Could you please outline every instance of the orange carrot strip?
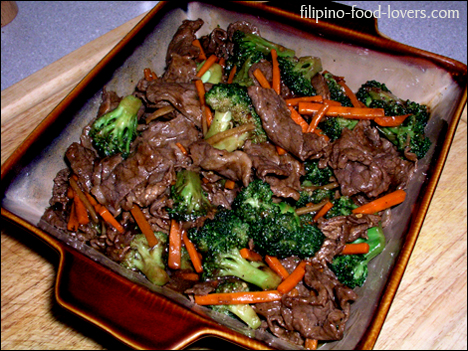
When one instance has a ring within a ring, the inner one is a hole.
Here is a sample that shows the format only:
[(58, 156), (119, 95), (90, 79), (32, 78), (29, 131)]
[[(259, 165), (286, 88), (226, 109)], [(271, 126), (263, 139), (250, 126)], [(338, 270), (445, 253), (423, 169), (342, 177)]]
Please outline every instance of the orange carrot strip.
[(194, 296), (195, 302), (200, 305), (214, 305), (237, 304), (247, 304), (267, 302), (277, 301), (281, 300), (282, 295), (278, 291), (274, 290), (269, 290), (265, 291), (240, 292), (226, 293), (217, 293), (205, 295), (198, 295)]
[(265, 261), (272, 270), (276, 273), (284, 280), (289, 276), (289, 274), (285, 268), (281, 263), (277, 257), (266, 255), (265, 257)]
[(184, 155), (188, 155), (188, 153), (186, 149), (180, 142), (176, 142), (176, 145)]
[(95, 208), (102, 218), (108, 223), (114, 227), (118, 231), (123, 234), (125, 231), (121, 224), (117, 221), (105, 206), (98, 204)]
[(230, 189), (231, 190), (235, 188), (236, 183), (234, 181), (230, 180), (226, 180), (225, 187), (226, 189)]
[(211, 109), (210, 110), (209, 106), (205, 105), (205, 112), (206, 116), (207, 126), (210, 127), (211, 123), (212, 123), (213, 117)]
[(327, 135), (323, 134), (322, 130), (318, 128), (315, 128), (314, 133), (315, 134), (322, 137), (328, 142), (330, 139)]
[(262, 261), (263, 259), (261, 255), (247, 248), (244, 248), (240, 250), (240, 253), (243, 258), (250, 261)]
[(174, 269), (179, 269), (181, 265), (181, 243), (182, 241), (180, 228), (179, 224), (176, 220), (172, 219), (171, 222), (169, 237), (169, 245), (168, 264), (169, 268)]
[(290, 109), (291, 114), (291, 118), (302, 128), (302, 132), (305, 133), (306, 133), (309, 127), (309, 126), (305, 120), (303, 118), (292, 106), (288, 106), (289, 111)]
[(202, 81), (197, 79), (197, 80), (194, 81), (199, 98), (201, 106), (205, 106), (205, 90), (204, 85)]
[(224, 57), (222, 57), (218, 60), (220, 61), (218, 62), (220, 66), (224, 69), (226, 64), (226, 61)]
[(253, 74), (258, 81), (260, 85), (264, 88), (271, 88), (271, 85), (263, 74), (260, 69), (257, 68), (253, 73)]
[(203, 268), (201, 260), (197, 250), (193, 243), (190, 241), (185, 230), (182, 230), (183, 236), (183, 241), (187, 250), (193, 265), (196, 272), (199, 273), (203, 272)]
[[(332, 117), (336, 117), (338, 116), (350, 119), (373, 119), (379, 117), (384, 117), (384, 110), (380, 108), (359, 108), (353, 107), (335, 106), (331, 106), (326, 113), (326, 116)], [(322, 104), (305, 102), (298, 102), (298, 112), (301, 114), (313, 114), (317, 112), (322, 106)]]
[(214, 63), (218, 60), (217, 56), (213, 54), (207, 59), (196, 75), (198, 77), (202, 77)]
[(324, 100), (322, 96), (321, 95), (317, 95), (315, 96), (310, 96), (293, 98), (285, 99), (286, 104), (289, 106), (297, 106), (299, 102), (313, 102), (322, 103)]
[(157, 245), (158, 241), (154, 234), (154, 232), (151, 227), (145, 216), (138, 205), (134, 203), (131, 209), (132, 216), (133, 216), (138, 226), (146, 238), (149, 246), (151, 248)]
[(69, 180), (70, 185), (73, 189), (75, 194), (76, 195), (80, 197), (80, 199), (86, 207), (94, 223), (99, 223), (99, 219), (95, 210), (95, 209), (88, 199), (84, 192), (83, 192), (76, 181), (77, 178), (75, 174)]
[(276, 145), (276, 149), (279, 156), (280, 154), (280, 156), (285, 154), (288, 152), (282, 148), (281, 147)]
[(155, 80), (157, 78), (155, 74), (151, 69), (147, 68), (145, 68), (144, 71), (144, 75), (146, 80), (149, 81)]
[(317, 113), (316, 113), (312, 119), (312, 120), (308, 127), (307, 132), (308, 133), (314, 132), (320, 122), (325, 115), (325, 114), (328, 110), (330, 106), (329, 107), (328, 103), (324, 103)]
[(404, 201), (406, 196), (406, 192), (402, 190), (397, 190), (393, 192), (375, 200), (359, 207), (351, 211), (356, 214), (373, 214), (389, 208), (396, 205), (400, 204)]
[(407, 117), (411, 115), (412, 114), (406, 114), (406, 115), (382, 117), (378, 117), (373, 120), (379, 125), (385, 127), (394, 127), (398, 126), (404, 122)]
[(297, 286), (297, 284), (301, 281), (305, 274), (305, 271), (306, 261), (301, 261), (295, 269), (277, 288), (278, 292), (282, 294), (286, 294), (287, 293)]
[(370, 248), (368, 243), (356, 243), (354, 244), (347, 244), (345, 245), (343, 251), (340, 253), (343, 255), (362, 254), (364, 254), (368, 253)]
[(318, 211), (313, 220), (316, 221), (320, 218), (324, 216), (333, 206), (333, 203), (329, 201)]
[(329, 104), (331, 106), (342, 106), (342, 104), (340, 102), (332, 100), (326, 99), (323, 100), (324, 104), (325, 102)]
[(308, 350), (316, 350), (318, 345), (318, 340), (316, 339), (310, 339), (308, 337), (305, 341), (304, 348)]
[(79, 197), (80, 196), (74, 196), (74, 199), (76, 215), (79, 224), (81, 224), (85, 225), (89, 223), (89, 218), (87, 210), (85, 206)]
[(197, 39), (195, 39), (192, 43), (192, 44), (200, 49), (200, 52), (198, 58), (201, 61), (206, 60), (207, 58), (204, 51), (203, 47), (201, 45), (200, 41)]
[(69, 199), (73, 199), (75, 195), (75, 194), (72, 187), (68, 187), (67, 192), (67, 196)]
[(71, 210), (69, 219), (67, 225), (67, 229), (70, 231), (77, 231), (79, 226), (79, 224), (75, 209), (75, 202), (73, 202), (71, 206)]
[(231, 84), (232, 83), (237, 70), (237, 66), (234, 65), (234, 66), (231, 70), (229, 74), (229, 76), (227, 82), (229, 84)]
[(272, 87), (279, 96), (280, 94), (280, 70), (278, 61), (277, 56), (278, 58), (277, 53), (275, 49), (271, 49), (272, 63)]
[(195, 281), (199, 281), (200, 278), (198, 274), (190, 272), (182, 272), (179, 274), (184, 280)]
[(360, 102), (357, 98), (353, 91), (348, 87), (344, 80), (340, 80), (338, 81), (337, 81), (340, 86), (344, 88), (345, 94), (347, 95), (351, 102), (354, 107), (360, 107), (362, 106)]

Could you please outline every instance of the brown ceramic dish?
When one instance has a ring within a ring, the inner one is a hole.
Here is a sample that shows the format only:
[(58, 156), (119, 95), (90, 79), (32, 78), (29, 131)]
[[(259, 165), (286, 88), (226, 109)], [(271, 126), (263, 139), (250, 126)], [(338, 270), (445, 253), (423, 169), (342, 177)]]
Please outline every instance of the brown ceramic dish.
[[(218, 24), (223, 28), (236, 20), (245, 20), (256, 24), (265, 38), (295, 49), (298, 56), (311, 55), (322, 57), (323, 67), (335, 74), (344, 76), (353, 90), (368, 79), (376, 79), (386, 83), (396, 95), (430, 105), (433, 112), (427, 131), (434, 144), (429, 153), (418, 165), (418, 171), (408, 189), (408, 200), (394, 211), (393, 223), (385, 231), (388, 243), (384, 252), (371, 263), (369, 281), (357, 291), (360, 298), (352, 307), (352, 314), (343, 340), (323, 345), (323, 349), (369, 349), (373, 347), (409, 259), (438, 181), (466, 100), (467, 67), (459, 62), (397, 43), (379, 35), (375, 20), (357, 21), (348, 20), (316, 22), (300, 18), (300, 6), (284, 8), (263, 3), (227, 3), (222, 8), (208, 3), (160, 2), (78, 85), (51, 113), (3, 165), (1, 173), (2, 185), (2, 216), (37, 235), (56, 250), (60, 256), (55, 295), (60, 305), (100, 327), (131, 347), (137, 348), (180, 349), (205, 336), (216, 336), (253, 349), (294, 347), (268, 335), (258, 335), (255, 340), (247, 329), (233, 320), (220, 318), (199, 306), (195, 306), (184, 297), (150, 284), (140, 276), (124, 270), (99, 253), (53, 230), (43, 231), (37, 224), (48, 203), (55, 173), (64, 167), (63, 155), (68, 145), (79, 138), (82, 128), (95, 116), (103, 86), (122, 95), (130, 93), (140, 78), (144, 68), (150, 67), (158, 73), (162, 72), (167, 45), (182, 20), (201, 18), (206, 22), (197, 35), (207, 34)], [(328, 8), (341, 5), (327, 3)]]

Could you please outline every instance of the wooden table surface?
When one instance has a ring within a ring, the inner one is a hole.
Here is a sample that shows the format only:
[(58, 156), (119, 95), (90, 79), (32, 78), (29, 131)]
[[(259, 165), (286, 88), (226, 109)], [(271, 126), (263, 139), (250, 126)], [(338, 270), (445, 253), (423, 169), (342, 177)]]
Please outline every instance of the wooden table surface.
[[(443, 172), (407, 269), (374, 349), (467, 349), (467, 113), (465, 108)], [(1, 349), (105, 349), (123, 346), (109, 335), (58, 306), (54, 296), (54, 288), (58, 257), (54, 251), (30, 234), (21, 230), (2, 220), (1, 237)], [(142, 15), (99, 38), (7, 89), (1, 92), (1, 160), (2, 164), (29, 133), (109, 50), (141, 19)], [(212, 347), (220, 344), (213, 339), (199, 341), (198, 347)]]

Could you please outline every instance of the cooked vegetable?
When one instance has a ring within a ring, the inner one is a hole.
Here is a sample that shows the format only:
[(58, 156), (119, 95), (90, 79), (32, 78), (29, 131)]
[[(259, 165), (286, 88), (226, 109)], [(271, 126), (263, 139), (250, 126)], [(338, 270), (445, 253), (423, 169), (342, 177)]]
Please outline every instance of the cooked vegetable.
[(145, 216), (138, 205), (134, 204), (132, 207), (131, 212), (138, 226), (141, 231), (145, 236), (150, 247), (153, 247), (158, 244), (158, 242), (150, 225)]
[(265, 257), (265, 261), (272, 270), (276, 273), (284, 280), (289, 276), (289, 274), (285, 268), (281, 263), (277, 257), (266, 255)]
[(298, 283), (302, 280), (305, 274), (305, 271), (306, 261), (301, 261), (290, 275), (279, 285), (277, 289), (279, 293), (284, 294), (288, 293), (290, 291), (296, 287)]
[(402, 190), (397, 190), (389, 194), (385, 195), (366, 204), (352, 210), (353, 213), (369, 214), (373, 214), (402, 203), (406, 197), (406, 192)]
[(281, 74), (281, 78), (284, 83), (295, 95), (302, 96), (311, 96), (316, 95), (315, 89), (312, 85), (311, 80), (313, 76), (322, 70), (321, 59), (316, 57), (307, 56), (298, 58), (294, 57), (278, 57), (278, 60)]
[(200, 305), (221, 305), (255, 303), (259, 303), (277, 301), (281, 300), (282, 296), (277, 290), (269, 290), (267, 291), (237, 292), (231, 293), (220, 293), (204, 295), (195, 295), (195, 302)]
[(346, 93), (344, 87), (338, 83), (337, 78), (332, 73), (328, 72), (324, 72), (323, 75), (327, 83), (330, 94), (330, 96), (331, 100), (339, 102), (342, 106), (345, 106), (352, 107), (353, 105), (350, 99)]
[(179, 223), (176, 220), (172, 219), (171, 222), (169, 236), (169, 246), (168, 263), (168, 267), (172, 269), (181, 269), (181, 258), (182, 254), (181, 253), (182, 247), (181, 242), (182, 244), (182, 234)]
[(280, 68), (279, 67), (278, 56), (275, 48), (271, 50), (272, 64), (272, 87), (279, 96), (281, 92), (280, 88), (281, 84)]
[(121, 100), (117, 108), (103, 115), (96, 120), (91, 127), (89, 134), (93, 140), (93, 144), (102, 156), (110, 156), (117, 153), (121, 153), (124, 158), (128, 156), (130, 152), (130, 143), (136, 138), (138, 121), (137, 114), (142, 104), (141, 100), (132, 95), (128, 95)]

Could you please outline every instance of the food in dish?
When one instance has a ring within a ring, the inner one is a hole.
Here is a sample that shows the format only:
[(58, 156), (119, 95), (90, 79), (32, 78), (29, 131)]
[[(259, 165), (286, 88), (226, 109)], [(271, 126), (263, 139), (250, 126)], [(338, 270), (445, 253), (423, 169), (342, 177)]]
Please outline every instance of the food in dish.
[(432, 143), (423, 132), (430, 115), (426, 106), (396, 97), (384, 83), (368, 81), (354, 94), (346, 84), (345, 79), (323, 69), (320, 58), (312, 56), (296, 57), (295, 51), (264, 39), (255, 25), (245, 22), (232, 23), (226, 30), (218, 27), (208, 35), (199, 38), (195, 35), (204, 23), (200, 20), (182, 22), (168, 46), (165, 69), (159, 76), (150, 68), (144, 70), (133, 94), (123, 97), (104, 89), (99, 112), (84, 129), (79, 142), (73, 142), (65, 152), (68, 167), (60, 171), (54, 181), (53, 194), (43, 220), (103, 253), (126, 268), (141, 272), (153, 283), (185, 294), (196, 302), (240, 319), (253, 329), (267, 329), (275, 336), (312, 349), (317, 343), (342, 339), (352, 304), (358, 297), (354, 288), (365, 284), (368, 263), (385, 248), (383, 228), (392, 208), (405, 200), (405, 191), (419, 159), (424, 157)]

